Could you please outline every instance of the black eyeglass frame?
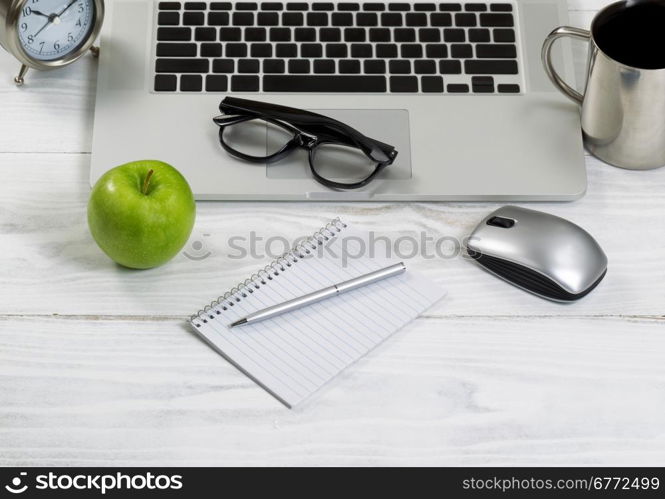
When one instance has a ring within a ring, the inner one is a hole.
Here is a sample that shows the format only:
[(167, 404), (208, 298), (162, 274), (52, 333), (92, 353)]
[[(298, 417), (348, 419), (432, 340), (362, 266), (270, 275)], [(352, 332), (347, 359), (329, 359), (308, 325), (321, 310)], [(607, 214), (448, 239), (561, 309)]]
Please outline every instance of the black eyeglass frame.
[[(370, 183), (380, 172), (393, 163), (399, 152), (392, 146), (368, 137), (348, 125), (329, 117), (307, 111), (274, 104), (232, 97), (226, 97), (220, 104), (219, 109), (223, 114), (212, 119), (220, 127), (219, 138), (221, 146), (230, 154), (247, 162), (271, 164), (281, 160), (300, 147), (308, 151), (309, 164), (313, 177), (324, 186), (334, 189), (355, 189), (363, 187)], [(224, 132), (229, 126), (258, 119), (260, 119), (293, 133), (293, 137), (280, 150), (268, 156), (262, 157), (249, 155), (236, 150), (224, 141)], [(321, 176), (317, 171), (315, 165), (316, 148), (324, 144), (333, 144), (353, 147), (363, 152), (368, 158), (376, 163), (375, 169), (363, 180), (351, 183), (337, 182)]]

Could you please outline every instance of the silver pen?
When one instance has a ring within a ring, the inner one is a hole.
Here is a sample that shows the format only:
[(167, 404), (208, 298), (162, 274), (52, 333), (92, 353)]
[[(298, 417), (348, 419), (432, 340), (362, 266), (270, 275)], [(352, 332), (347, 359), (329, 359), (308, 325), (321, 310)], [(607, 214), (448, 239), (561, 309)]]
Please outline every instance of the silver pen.
[(247, 316), (232, 323), (229, 327), (234, 327), (264, 320), (314, 303), (330, 297), (374, 283), (381, 280), (401, 274), (406, 270), (405, 264), (401, 262), (399, 263), (337, 284), (336, 284), (314, 292), (267, 308), (250, 314)]

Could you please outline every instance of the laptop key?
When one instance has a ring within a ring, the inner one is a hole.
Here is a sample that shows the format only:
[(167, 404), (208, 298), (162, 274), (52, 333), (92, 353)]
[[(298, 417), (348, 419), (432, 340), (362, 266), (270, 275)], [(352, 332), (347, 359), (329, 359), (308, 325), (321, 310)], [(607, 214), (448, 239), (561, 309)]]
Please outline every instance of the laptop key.
[(231, 79), (231, 91), (252, 92), (259, 91), (260, 83), (258, 76), (250, 75), (234, 75)]
[(382, 43), (376, 45), (376, 53), (377, 57), (384, 58), (396, 58), (398, 55), (398, 49), (396, 44), (388, 44)]
[(180, 10), (181, 6), (181, 2), (160, 2), (158, 6), (159, 10)]
[(356, 58), (369, 58), (373, 57), (373, 52), (371, 44), (359, 44), (351, 44), (351, 57)]
[(303, 26), (304, 22), (304, 15), (300, 12), (286, 12), (282, 14), (282, 24), (285, 26)]
[(339, 3), (337, 7), (339, 11), (357, 11), (361, 8), (360, 7), (358, 3)]
[(328, 25), (328, 14), (319, 12), (312, 12), (307, 14), (307, 25), (312, 26), (317, 26), (322, 27)]
[(213, 62), (213, 66), (212, 68), (214, 73), (233, 73), (235, 70), (235, 63), (233, 59), (215, 59)]
[(455, 14), (455, 25), (461, 27), (471, 27), (476, 26), (476, 15), (472, 13), (462, 13), (458, 14)]
[(260, 28), (245, 28), (245, 41), (252, 42), (257, 42), (266, 41), (267, 37), (266, 28), (258, 27)]
[(294, 37), (295, 41), (308, 42), (312, 42), (316, 41), (316, 30), (313, 28), (295, 28), (294, 31)]
[(247, 11), (254, 11), (258, 10), (258, 6), (257, 3), (251, 2), (237, 2), (235, 5), (236, 10)]
[(279, 26), (279, 14), (276, 12), (261, 12), (257, 14), (257, 25), (262, 26)]
[(411, 63), (407, 60), (390, 60), (389, 63), (389, 72), (392, 74), (411, 74)]
[(436, 9), (436, 4), (432, 3), (415, 3), (413, 9), (417, 12), (424, 12), (435, 11)]
[(288, 28), (271, 28), (269, 32), (269, 37), (270, 41), (277, 42), (285, 42), (291, 41), (291, 30)]
[(421, 79), (421, 86), (422, 92), (429, 93), (442, 93), (444, 89), (443, 78), (440, 76), (422, 76)]
[(345, 44), (334, 43), (330, 44), (326, 44), (326, 57), (333, 58), (344, 58), (348, 57), (348, 46)]
[(263, 73), (285, 73), (285, 65), (284, 60), (280, 59), (267, 59), (263, 61)]
[(490, 76), (474, 76), (471, 81), (472, 85), (472, 91), (475, 93), (494, 93), (494, 79)]
[(206, 8), (206, 3), (202, 2), (185, 2), (184, 7), (185, 10), (205, 10)]
[(473, 48), (471, 44), (451, 44), (451, 58), (464, 59), (473, 57)]
[(312, 5), (312, 10), (315, 11), (333, 11), (334, 9), (334, 5), (333, 3), (325, 2), (314, 2)]
[[(398, 27), (403, 26), (403, 19), (402, 14), (398, 13), (383, 13), (381, 16), (381, 25), (387, 27)], [(393, 5), (395, 4), (390, 4)]]
[(463, 10), (461, 4), (457, 3), (441, 3), (443, 4), (439, 4), (439, 9), (440, 11), (453, 12), (459, 11)]
[(205, 16), (203, 12), (185, 12), (182, 19), (185, 26), (200, 26), (204, 25), (205, 21)]
[(209, 69), (209, 61), (206, 59), (161, 58), (156, 59), (156, 73), (207, 73)]
[(405, 16), (406, 26), (415, 27), (423, 27), (428, 25), (427, 15), (423, 13), (407, 13)]
[(323, 45), (316, 43), (306, 43), (301, 45), (301, 57), (314, 58), (323, 57)]
[(443, 29), (444, 40), (447, 42), (462, 42), (466, 41), (465, 31), (462, 29), (453, 28)]
[(490, 42), (490, 30), (483, 28), (472, 28), (468, 30), (468, 35), (469, 41), (474, 42)]
[(373, 27), (378, 26), (378, 18), (377, 14), (373, 13), (358, 13), (356, 19), (356, 25), (363, 27)]
[(430, 60), (423, 59), (425, 60), (414, 60), (414, 72), (417, 74), (436, 74), (437, 70), (435, 62), (436, 61)]
[(441, 42), (441, 31), (437, 29), (433, 28), (420, 28), (418, 31), (418, 35), (419, 41), (424, 42)]
[(225, 46), (225, 57), (246, 57), (248, 53), (247, 44), (243, 43), (226, 43)]
[(443, 44), (427, 44), (425, 47), (426, 57), (433, 59), (440, 59), (448, 57), (448, 49), (447, 45)]
[(230, 17), (228, 12), (210, 12), (208, 15), (208, 26), (225, 26), (229, 25)]
[(343, 74), (359, 74), (361, 71), (360, 61), (351, 59), (344, 59), (339, 61), (339, 72)]
[(226, 92), (228, 89), (228, 79), (226, 75), (206, 75), (206, 91), (211, 92)]
[(197, 53), (197, 45), (193, 43), (158, 43), (156, 49), (156, 55), (159, 57), (196, 57)]
[(390, 76), (390, 88), (391, 92), (418, 92), (418, 78), (414, 76)]
[(513, 18), (513, 14), (503, 13), (484, 13), (480, 15), (480, 25), (488, 27), (511, 27), (514, 25)]
[(406, 58), (423, 58), (423, 52), (422, 45), (418, 44), (402, 44), (400, 48), (401, 57)]
[(195, 29), (195, 40), (205, 42), (216, 41), (217, 37), (217, 33), (215, 29), (206, 27), (200, 27)]
[(452, 93), (468, 93), (469, 91), (469, 86), (466, 84), (448, 84), (447, 87), (447, 92)]
[(337, 42), (341, 41), (341, 30), (338, 28), (321, 28), (319, 31), (319, 40), (322, 42)]
[(181, 27), (179, 28), (158, 28), (157, 33), (157, 41), (191, 41), (191, 28), (185, 28)]
[(290, 43), (279, 43), (275, 45), (275, 56), (278, 57), (286, 57), (284, 58), (297, 57), (298, 55), (298, 48), (296, 44)]
[(200, 53), (201, 57), (221, 57), (222, 53), (222, 45), (219, 43), (202, 43), (200, 47)]
[(457, 60), (439, 60), (439, 74), (462, 74), (462, 69), (461, 62)]
[(517, 56), (516, 46), (511, 44), (476, 44), (476, 56), (479, 58), (499, 58), (501, 59), (516, 58)]
[(302, 73), (306, 74), (310, 72), (310, 61), (303, 59), (296, 59), (288, 61), (288, 72), (293, 74)]
[(277, 2), (264, 2), (260, 4), (260, 9), (266, 11), (280, 11), (284, 9), (284, 7), (283, 3)]
[(344, 28), (344, 40), (348, 42), (362, 42), (366, 41), (366, 30), (363, 28)]
[(375, 42), (391, 42), (391, 33), (389, 29), (385, 28), (371, 28), (369, 31), (369, 37), (370, 41)]
[(466, 74), (485, 74), (489, 75), (494, 74), (518, 74), (518, 66), (516, 60), (466, 60), (464, 63)]
[(314, 60), (313, 69), (314, 73), (321, 74), (335, 74), (335, 64), (334, 60), (324, 59)]
[(498, 42), (513, 43), (515, 42), (515, 33), (513, 29), (506, 29), (498, 28), (493, 30), (493, 34), (494, 42)]
[(443, 27), (452, 26), (452, 18), (451, 14), (447, 13), (434, 13), (430, 15), (430, 22), (431, 26), (438, 27)]
[(269, 43), (253, 43), (250, 47), (250, 53), (252, 57), (259, 58), (263, 58), (272, 57), (272, 45)]
[(487, 11), (487, 5), (484, 3), (466, 3), (465, 6), (465, 11), (482, 12)]
[(513, 9), (511, 4), (505, 3), (492, 3), (494, 4), (490, 4), (490, 11), (497, 12), (511, 12)]
[(292, 2), (286, 4), (286, 9), (289, 11), (307, 11), (309, 7), (309, 3), (299, 2)]
[(209, 5), (210, 10), (223, 11), (228, 11), (232, 10), (232, 6), (231, 2), (213, 2)]
[(520, 89), (519, 85), (515, 84), (499, 84), (497, 87), (498, 92), (501, 93), (519, 93)]
[(180, 23), (180, 14), (177, 12), (160, 12), (158, 15), (158, 26), (178, 26)]
[(332, 26), (339, 27), (353, 26), (353, 15), (349, 13), (339, 13), (337, 12), (332, 14), (331, 18), (331, 22)]
[(416, 42), (416, 33), (415, 29), (411, 28), (396, 28), (394, 31), (394, 40), (397, 42)]
[(365, 75), (264, 75), (263, 82), (264, 91), (285, 92), (325, 92), (329, 93), (334, 92), (365, 92), (378, 93), (386, 91), (386, 81), (384, 76)]
[(365, 74), (386, 74), (386, 67), (385, 60), (369, 59), (364, 61), (363, 65), (363, 69)]
[(154, 91), (177, 91), (177, 76), (170, 74), (159, 74), (155, 76)]
[(409, 11), (410, 9), (410, 4), (408, 3), (392, 3), (392, 2), (388, 4), (388, 10), (393, 11)]
[(362, 7), (364, 11), (379, 12), (387, 10), (385, 4), (381, 3), (364, 3)]
[(184, 92), (200, 92), (202, 89), (203, 81), (201, 75), (182, 75), (180, 81), (180, 90)]
[(232, 18), (232, 24), (235, 26), (254, 26), (254, 14), (251, 12), (234, 12)]

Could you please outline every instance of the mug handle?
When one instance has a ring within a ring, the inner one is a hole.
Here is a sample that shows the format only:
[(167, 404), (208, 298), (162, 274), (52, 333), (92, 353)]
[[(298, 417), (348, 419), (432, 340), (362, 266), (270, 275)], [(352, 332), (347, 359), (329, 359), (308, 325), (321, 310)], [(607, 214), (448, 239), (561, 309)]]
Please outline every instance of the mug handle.
[(545, 71), (552, 83), (565, 95), (576, 103), (581, 105), (583, 101), (583, 95), (568, 85), (559, 75), (554, 68), (552, 62), (551, 52), (554, 42), (558, 39), (567, 36), (587, 41), (590, 39), (590, 31), (578, 28), (566, 26), (560, 26), (553, 30), (546, 38), (543, 45), (541, 55), (542, 60)]

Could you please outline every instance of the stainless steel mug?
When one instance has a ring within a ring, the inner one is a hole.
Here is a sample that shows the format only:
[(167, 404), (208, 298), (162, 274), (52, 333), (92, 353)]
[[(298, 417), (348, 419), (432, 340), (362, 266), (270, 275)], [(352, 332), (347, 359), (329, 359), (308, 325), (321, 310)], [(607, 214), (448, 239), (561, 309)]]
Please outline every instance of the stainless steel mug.
[[(665, 66), (661, 63), (662, 56), (648, 61), (648, 52), (638, 52), (639, 43), (626, 40), (631, 36), (657, 38), (661, 33), (631, 31), (625, 27), (637, 22), (633, 11), (627, 15), (631, 16), (630, 23), (619, 24), (630, 8), (653, 7), (659, 14), (661, 7), (665, 11), (665, 0), (634, 0), (627, 2), (617, 2), (609, 5), (596, 14), (592, 22), (590, 31), (573, 27), (561, 26), (552, 31), (546, 39), (542, 48), (542, 58), (545, 70), (553, 84), (565, 95), (581, 106), (581, 120), (585, 145), (590, 152), (605, 162), (627, 169), (644, 170), (665, 166)], [(554, 42), (564, 36), (588, 41), (589, 47), (586, 84), (583, 95), (570, 87), (558, 74), (552, 64), (551, 52)], [(642, 23), (642, 30), (648, 30), (656, 27), (656, 19)], [(608, 22), (616, 27), (616, 38), (608, 38)], [(661, 45), (654, 47), (641, 47), (641, 49), (662, 52), (665, 48)], [(665, 30), (661, 23), (658, 30)]]

